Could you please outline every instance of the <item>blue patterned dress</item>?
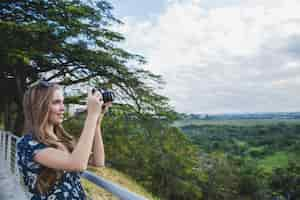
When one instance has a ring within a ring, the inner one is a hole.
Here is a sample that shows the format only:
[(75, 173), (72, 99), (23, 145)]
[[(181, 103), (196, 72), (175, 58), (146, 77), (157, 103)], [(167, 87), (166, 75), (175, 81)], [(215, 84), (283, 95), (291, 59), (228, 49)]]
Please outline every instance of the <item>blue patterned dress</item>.
[(47, 147), (46, 145), (34, 140), (31, 134), (27, 134), (18, 139), (17, 144), (17, 161), (20, 175), (26, 188), (31, 200), (86, 200), (87, 198), (80, 182), (80, 172), (65, 172), (60, 180), (56, 182), (53, 188), (45, 194), (41, 195), (37, 192), (36, 183), (38, 174), (43, 170), (44, 166), (38, 163), (33, 160), (34, 155), (40, 150)]

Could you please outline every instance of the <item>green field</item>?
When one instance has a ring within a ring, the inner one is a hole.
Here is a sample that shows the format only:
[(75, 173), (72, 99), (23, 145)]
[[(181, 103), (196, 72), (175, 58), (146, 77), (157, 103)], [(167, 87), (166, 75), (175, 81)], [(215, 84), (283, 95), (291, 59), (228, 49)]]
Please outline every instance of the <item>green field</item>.
[(295, 153), (289, 152), (285, 152), (279, 151), (273, 154), (274, 155), (267, 156), (262, 160), (259, 161), (258, 166), (260, 168), (267, 172), (271, 172), (273, 169), (278, 168), (287, 167), (289, 162), (289, 161), (294, 160), (294, 161), (297, 160), (297, 156)]

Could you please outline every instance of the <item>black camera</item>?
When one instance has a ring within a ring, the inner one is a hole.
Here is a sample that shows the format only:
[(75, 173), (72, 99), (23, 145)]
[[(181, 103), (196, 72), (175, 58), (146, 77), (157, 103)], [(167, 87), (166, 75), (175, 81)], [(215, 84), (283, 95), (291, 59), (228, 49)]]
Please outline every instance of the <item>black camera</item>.
[[(114, 98), (114, 93), (111, 91), (101, 89), (97, 89), (102, 95), (103, 101), (105, 103), (109, 102), (113, 102)], [(96, 89), (94, 89), (91, 91), (94, 93)]]
[(109, 102), (113, 102), (114, 98), (114, 93), (111, 91), (100, 91), (102, 95), (104, 103)]

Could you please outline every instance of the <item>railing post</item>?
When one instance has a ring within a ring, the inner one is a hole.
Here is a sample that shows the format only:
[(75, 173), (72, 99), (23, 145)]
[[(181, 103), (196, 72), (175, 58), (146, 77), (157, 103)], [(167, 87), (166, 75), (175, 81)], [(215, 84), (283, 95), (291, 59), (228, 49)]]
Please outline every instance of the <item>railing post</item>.
[(8, 159), (7, 158), (7, 153), (6, 155), (7, 149), (7, 139), (8, 141), (7, 137), (6, 132), (3, 132), (4, 136), (4, 146), (3, 144), (4, 150), (3, 148), (4, 154), (4, 160)]
[(10, 170), (11, 160), (11, 150), (10, 152), (11, 148), (11, 136), (12, 135), (8, 134), (8, 138), (7, 153), (7, 159), (8, 163), (7, 161), (7, 166)]
[(8, 153), (9, 149), (8, 150), (9, 143), (8, 145), (9, 141), (9, 135), (6, 131), (5, 134), (5, 145), (4, 143), (5, 151), (5, 160), (7, 161), (8, 160), (8, 156), (9, 152)]
[(16, 143), (15, 148), (15, 173), (18, 179), (18, 181), (20, 177), (18, 168), (17, 157), (18, 156), (17, 153), (17, 145), (16, 147), (18, 139), (16, 136), (16, 138), (15, 145)]
[(1, 144), (1, 152), (2, 150), (1, 155), (1, 160), (2, 158), (4, 162), (5, 158), (5, 132), (3, 131), (1, 131), (1, 141), (2, 139)]
[(4, 160), (4, 135), (3, 131), (0, 131), (1, 139), (0, 143), (1, 147), (0, 159), (3, 160)]
[(17, 162), (16, 157), (16, 140), (17, 142), (16, 136), (12, 135), (11, 135), (10, 140), (10, 144), (11, 146), (10, 151), (10, 155), (11, 157), (10, 164), (11, 171), (14, 175), (16, 172), (16, 162), (17, 164), (16, 160)]

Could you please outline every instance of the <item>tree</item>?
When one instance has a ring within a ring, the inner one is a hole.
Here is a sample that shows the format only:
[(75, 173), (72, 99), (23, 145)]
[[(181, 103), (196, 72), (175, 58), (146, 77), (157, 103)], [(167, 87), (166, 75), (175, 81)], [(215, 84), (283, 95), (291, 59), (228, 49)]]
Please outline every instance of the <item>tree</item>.
[[(55, 81), (66, 87), (81, 83), (113, 89), (120, 98), (131, 108), (139, 113), (148, 113), (158, 116), (168, 116), (168, 112), (172, 112), (168, 104), (168, 99), (154, 92), (155, 87), (163, 83), (161, 77), (136, 66), (145, 63), (145, 59), (141, 56), (126, 51), (118, 47), (119, 43), (125, 39), (120, 33), (111, 30), (111, 25), (120, 25), (122, 22), (115, 18), (111, 12), (113, 8), (111, 4), (102, 0), (19, 0), (3, 0), (0, 4), (0, 81), (5, 98), (1, 99), (1, 111), (5, 113), (6, 129), (19, 131), (22, 120), (22, 99), (24, 91), (31, 83), (42, 77), (49, 81)], [(14, 125), (10, 123), (9, 115), (13, 112), (17, 112)], [(78, 103), (79, 98), (71, 98), (68, 103)], [(136, 67), (128, 67), (130, 63)], [(149, 85), (150, 80), (155, 84)]]
[(205, 164), (201, 167), (208, 173), (207, 182), (203, 185), (204, 189), (204, 199), (213, 200), (221, 200), (238, 199), (238, 186), (239, 178), (237, 175), (237, 168), (233, 166), (232, 162), (229, 160), (223, 152), (214, 152), (209, 154), (205, 159)]
[(293, 161), (290, 161), (287, 167), (285, 168), (275, 168), (274, 172), (270, 178), (270, 187), (275, 195), (276, 196), (282, 196), (286, 198), (286, 199), (295, 200), (299, 198), (300, 194), (300, 165)]

